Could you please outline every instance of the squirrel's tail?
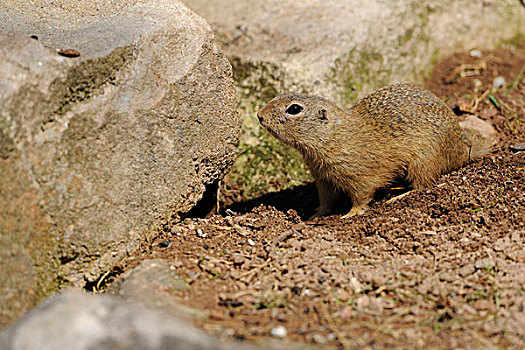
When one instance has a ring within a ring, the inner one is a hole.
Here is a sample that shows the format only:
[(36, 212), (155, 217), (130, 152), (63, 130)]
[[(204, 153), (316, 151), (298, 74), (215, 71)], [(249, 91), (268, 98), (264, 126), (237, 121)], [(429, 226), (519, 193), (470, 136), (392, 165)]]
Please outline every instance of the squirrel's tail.
[(490, 123), (484, 121), (473, 115), (470, 115), (463, 120), (459, 122), (460, 127), (462, 130), (464, 140), (469, 148), (469, 160), (474, 160), (482, 157), (488, 153), (497, 141), (497, 135), (495, 130)]

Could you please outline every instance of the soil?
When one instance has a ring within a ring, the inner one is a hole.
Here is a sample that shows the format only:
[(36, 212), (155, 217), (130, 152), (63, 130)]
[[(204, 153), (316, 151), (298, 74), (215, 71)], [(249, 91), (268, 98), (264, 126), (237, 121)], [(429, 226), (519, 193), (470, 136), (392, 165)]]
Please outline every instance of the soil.
[[(525, 201), (524, 195), (525, 153), (516, 152), (524, 141), (525, 109), (525, 44), (510, 48), (484, 52), (480, 58), (467, 53), (456, 54), (438, 63), (425, 86), (446, 101), (458, 115), (475, 114), (494, 125), (500, 139), (493, 151), (485, 158), (444, 176), (427, 189), (413, 192), (391, 204), (385, 202), (399, 191), (383, 190), (364, 215), (343, 220), (339, 214), (305, 221), (315, 211), (317, 201), (315, 185), (308, 184), (245, 202), (236, 185), (227, 182), (221, 186), (222, 213), (206, 219), (188, 218), (179, 224), (164, 227), (150, 247), (143, 247), (142, 258), (124, 262), (114, 270), (122, 271), (136, 266), (141, 259), (160, 258), (168, 260), (191, 286), (188, 290), (174, 292), (184, 304), (209, 311), (209, 319), (194, 322), (211, 333), (251, 341), (270, 336), (276, 326), (284, 326), (287, 332), (286, 342), (295, 341), (347, 349), (406, 348), (521, 348), (525, 346)], [(503, 87), (494, 90), (493, 83), (497, 76), (506, 79)]]

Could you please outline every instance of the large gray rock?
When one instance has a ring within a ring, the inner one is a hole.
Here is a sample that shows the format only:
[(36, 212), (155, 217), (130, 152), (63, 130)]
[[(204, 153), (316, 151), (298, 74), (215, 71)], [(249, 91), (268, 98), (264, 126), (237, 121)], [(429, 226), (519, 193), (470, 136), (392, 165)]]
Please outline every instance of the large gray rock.
[(214, 184), (225, 174), (233, 161), (240, 125), (235, 104), (235, 94), (231, 66), (216, 43), (212, 31), (205, 21), (185, 7), (181, 1), (120, 0), (108, 2), (25, 0), (1, 0), (0, 7), (0, 233), (2, 239), (1, 257), (11, 251), (20, 251), (21, 266), (17, 278), (5, 276), (6, 271), (15, 271), (8, 258), (0, 261), (0, 307), (2, 311), (0, 326), (15, 316), (5, 317), (12, 299), (3, 292), (21, 289), (16, 280), (23, 280), (35, 296), (40, 297), (64, 284), (93, 285), (113, 263), (136, 250), (141, 242), (149, 237), (155, 225), (189, 210), (198, 202), (207, 186)]
[(307, 0), (303, 1), (233, 0), (186, 0), (187, 5), (208, 20), (218, 35), (227, 55), (232, 62), (241, 99), (241, 105), (246, 108), (255, 103), (263, 104), (281, 90), (290, 90), (322, 95), (342, 105), (355, 101), (359, 94), (395, 81), (421, 81), (437, 59), (454, 51), (495, 46), (504, 40), (522, 36), (525, 32), (524, 10), (518, 0), (489, 0), (483, 1), (461, 0), (399, 0), (395, 1), (373, 0)]
[(178, 319), (167, 315), (155, 309), (125, 302), (116, 296), (100, 295), (90, 295), (79, 292), (65, 292), (49, 299), (8, 328), (0, 332), (0, 350), (55, 350), (59, 349), (82, 350), (106, 350), (118, 349), (125, 350), (184, 349), (188, 350), (209, 349), (254, 349), (251, 345), (226, 341), (222, 341)]

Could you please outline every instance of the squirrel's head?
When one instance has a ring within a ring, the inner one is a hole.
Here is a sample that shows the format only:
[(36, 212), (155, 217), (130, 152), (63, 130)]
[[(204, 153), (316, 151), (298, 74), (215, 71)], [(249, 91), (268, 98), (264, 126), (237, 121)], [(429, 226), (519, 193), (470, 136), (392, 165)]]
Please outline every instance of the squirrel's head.
[(320, 97), (309, 96), (287, 93), (276, 97), (258, 112), (258, 117), (261, 124), (273, 135), (284, 143), (293, 147), (302, 152), (306, 152), (320, 147), (330, 140), (334, 126), (340, 123), (343, 112), (331, 102)]

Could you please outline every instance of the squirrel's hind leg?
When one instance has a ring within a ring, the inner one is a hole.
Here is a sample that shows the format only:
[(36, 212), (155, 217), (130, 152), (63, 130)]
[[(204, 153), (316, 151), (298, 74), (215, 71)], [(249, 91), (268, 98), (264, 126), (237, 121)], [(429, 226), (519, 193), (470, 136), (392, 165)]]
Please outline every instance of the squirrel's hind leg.
[(358, 206), (354, 205), (353, 206), (349, 212), (343, 216), (341, 217), (344, 218), (344, 219), (358, 215), (362, 215), (368, 208), (368, 204)]
[(368, 208), (368, 204), (373, 198), (376, 188), (374, 187), (373, 189), (371, 188), (366, 191), (362, 192), (357, 195), (350, 195), (352, 202), (352, 207), (350, 211), (345, 215), (341, 218), (347, 218), (351, 217), (365, 213)]
[(308, 219), (311, 220), (316, 217), (319, 217), (330, 213), (335, 205), (339, 200), (343, 194), (340, 190), (336, 188), (333, 184), (327, 181), (323, 180), (317, 180), (316, 184), (318, 191), (319, 200), (320, 204), (314, 215), (313, 215)]

